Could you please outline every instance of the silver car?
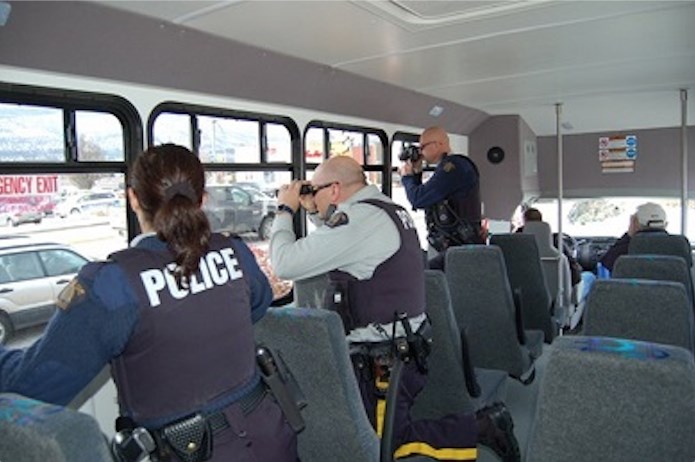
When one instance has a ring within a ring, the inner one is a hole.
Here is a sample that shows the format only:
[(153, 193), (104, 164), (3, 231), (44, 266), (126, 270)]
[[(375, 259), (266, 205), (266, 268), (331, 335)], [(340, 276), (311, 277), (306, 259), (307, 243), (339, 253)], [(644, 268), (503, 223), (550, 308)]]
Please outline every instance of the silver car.
[(16, 331), (47, 322), (56, 310), (56, 301), (59, 294), (89, 259), (67, 245), (47, 242), (38, 242), (26, 237), (0, 237), (0, 344), (6, 343)]

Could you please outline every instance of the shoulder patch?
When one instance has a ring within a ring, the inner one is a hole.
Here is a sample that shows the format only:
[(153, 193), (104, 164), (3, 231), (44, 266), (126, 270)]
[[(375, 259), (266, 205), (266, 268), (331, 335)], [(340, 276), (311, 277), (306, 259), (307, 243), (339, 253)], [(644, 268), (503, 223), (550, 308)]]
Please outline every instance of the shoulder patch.
[(443, 170), (448, 173), (449, 172), (453, 171), (456, 167), (454, 163), (449, 161), (446, 161), (443, 166)]
[(68, 310), (71, 306), (80, 302), (86, 297), (86, 291), (77, 278), (74, 278), (60, 293), (57, 298), (56, 305), (63, 310)]
[(331, 227), (329, 228), (334, 228), (345, 225), (349, 223), (349, 218), (345, 212), (337, 212), (332, 214), (330, 218), (325, 222), (326, 226)]

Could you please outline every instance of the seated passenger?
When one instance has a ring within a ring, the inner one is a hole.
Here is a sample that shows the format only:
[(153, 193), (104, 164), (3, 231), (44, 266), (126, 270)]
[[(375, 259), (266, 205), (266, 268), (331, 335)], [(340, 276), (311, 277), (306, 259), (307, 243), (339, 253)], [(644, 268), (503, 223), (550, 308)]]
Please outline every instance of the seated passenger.
[[(574, 253), (564, 241), (562, 244), (562, 252), (567, 258), (569, 264), (572, 283), (572, 287), (576, 289), (579, 283), (583, 282), (581, 294), (577, 294), (578, 298), (577, 303), (585, 299), (597, 277), (590, 271), (584, 271), (582, 267), (574, 256)], [(543, 221), (543, 215), (540, 210), (531, 207), (525, 210), (523, 216), (523, 223), (531, 221)], [(553, 244), (558, 250), (558, 233), (553, 233)], [(520, 233), (525, 229), (522, 224), (515, 232)]]
[[(219, 461), (244, 460), (261, 462), (297, 460), (296, 437), (273, 398), (266, 394), (257, 369), (252, 324), (264, 315), (272, 299), (270, 286), (247, 246), (238, 238), (213, 233), (201, 208), (206, 177), (199, 159), (184, 147), (168, 144), (150, 148), (135, 159), (127, 193), (143, 233), (132, 241), (130, 248), (111, 255), (108, 261), (88, 263), (59, 296), (59, 308), (42, 337), (26, 350), (0, 348), (0, 392), (13, 392), (42, 401), (65, 406), (110, 362), (121, 412), (118, 425), (126, 428), (140, 426), (149, 429), (159, 443), (156, 460), (202, 460)], [(209, 446), (201, 443), (193, 453), (179, 443), (195, 436), (187, 433), (179, 439), (165, 436), (185, 426), (212, 440)]]
[(616, 260), (621, 256), (627, 254), (631, 237), (638, 233), (666, 233), (665, 229), (667, 225), (666, 216), (665, 212), (661, 206), (655, 203), (648, 202), (637, 207), (636, 213), (630, 216), (630, 222), (627, 232), (616, 241), (606, 252), (601, 259), (600, 262), (608, 271), (612, 272)]
[[(301, 193), (307, 182), (296, 181), (280, 188), (278, 199), (279, 204), (271, 235), (270, 248), (271, 260), (276, 274), (285, 279), (300, 280), (328, 273), (331, 284), (325, 307), (337, 310), (343, 321), (361, 394), (369, 419), (380, 436), (382, 429), (383, 404), (388, 385), (393, 336), (404, 337), (407, 327), (417, 333), (428, 322), (425, 313), (424, 261), (415, 225), (409, 213), (372, 185), (367, 185), (362, 167), (351, 158), (338, 156), (324, 161), (317, 169), (310, 184), (311, 192)], [(438, 420), (412, 421), (409, 416), (411, 405), (426, 383), (425, 365), (419, 361), (409, 361), (405, 366), (399, 389), (394, 431), (395, 458), (421, 454), (440, 460), (476, 460), (477, 454), (476, 443), (488, 445), (506, 461), (519, 461), (519, 449), (513, 434), (512, 418), (501, 403), (479, 411), (476, 415), (459, 412)], [(293, 215), (302, 205), (320, 226), (305, 238), (297, 239), (293, 230)], [(396, 312), (405, 314), (406, 318), (396, 323)]]

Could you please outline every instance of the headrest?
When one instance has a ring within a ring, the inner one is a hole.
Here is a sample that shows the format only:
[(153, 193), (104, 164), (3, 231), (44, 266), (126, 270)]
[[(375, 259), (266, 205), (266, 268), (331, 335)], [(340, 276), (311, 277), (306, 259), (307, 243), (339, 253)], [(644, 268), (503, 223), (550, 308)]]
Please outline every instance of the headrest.
[(637, 207), (636, 216), (641, 227), (646, 228), (665, 228), (667, 223), (665, 212), (661, 206), (655, 203), (649, 202)]
[[(106, 441), (96, 422), (91, 416), (62, 407), (45, 403), (14, 394), (0, 394), (0, 461), (39, 460), (82, 462), (99, 462), (112, 460)], [(32, 454), (34, 459), (27, 455)]]

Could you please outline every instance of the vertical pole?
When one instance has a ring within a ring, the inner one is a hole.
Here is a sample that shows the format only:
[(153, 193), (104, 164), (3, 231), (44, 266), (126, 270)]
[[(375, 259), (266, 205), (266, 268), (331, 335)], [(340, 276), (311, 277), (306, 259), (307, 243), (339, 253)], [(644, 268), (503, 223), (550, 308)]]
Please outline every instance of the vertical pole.
[(681, 220), (681, 234), (687, 236), (688, 202), (688, 163), (687, 140), (687, 89), (680, 89), (681, 109), (681, 142), (682, 172)]
[[(556, 113), (556, 129), (557, 149), (558, 171), (557, 169), (558, 187), (558, 250), (562, 255), (563, 247), (563, 232), (562, 228), (563, 216), (562, 210), (563, 194), (563, 154), (562, 131), (561, 123), (562, 119), (562, 103), (555, 103)], [(563, 265), (561, 264), (562, 258), (560, 258), (560, 264), (558, 264), (558, 297), (557, 302), (560, 306), (564, 298), (564, 291), (570, 289), (564, 287), (563, 269)], [(570, 307), (563, 307), (568, 309)]]

